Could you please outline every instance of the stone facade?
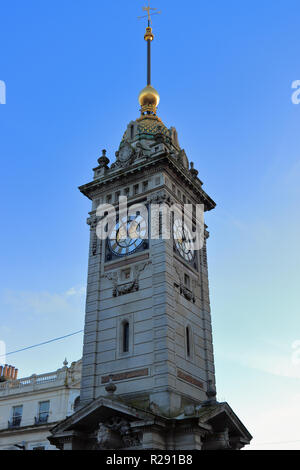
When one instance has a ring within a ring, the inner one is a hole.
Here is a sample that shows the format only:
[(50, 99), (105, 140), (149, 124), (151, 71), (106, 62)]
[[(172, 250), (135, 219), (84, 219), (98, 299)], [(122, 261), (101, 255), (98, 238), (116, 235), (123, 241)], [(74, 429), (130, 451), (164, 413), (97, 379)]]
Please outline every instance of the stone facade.
[[(209, 235), (206, 227), (204, 233), (204, 245), (190, 257), (184, 258), (173, 238), (151, 237), (138, 245), (132, 252), (113, 251), (112, 245), (98, 237), (98, 225), (105, 215), (97, 210), (101, 204), (110, 204), (118, 211), (119, 196), (127, 196), (129, 206), (142, 202), (149, 208), (154, 204), (166, 207), (189, 204), (191, 220), (195, 220), (194, 209), (200, 203), (206, 212), (215, 208), (215, 203), (204, 191), (196, 169), (179, 145), (175, 128), (168, 129), (155, 117), (151, 119), (147, 117), (129, 124), (116, 155), (116, 162), (110, 166), (105, 150), (98, 161), (99, 165), (94, 171), (94, 181), (80, 187), (80, 191), (92, 201), (92, 209), (89, 215), (90, 239), (80, 410), (53, 429), (50, 442), (61, 449), (179, 449), (183, 450), (220, 449), (239, 449), (250, 442), (251, 436), (227, 403), (217, 403), (216, 392), (206, 246)], [(126, 325), (126, 347), (124, 348), (124, 325)], [(154, 219), (149, 220), (151, 230)], [(173, 222), (169, 219), (172, 233)]]
[[(144, 249), (125, 257), (114, 259), (107, 259), (106, 241), (97, 240), (96, 232), (97, 222), (96, 206), (109, 201), (113, 203), (119, 194), (128, 196), (128, 204), (132, 205), (142, 200), (147, 204), (171, 201), (182, 206), (184, 199), (193, 205), (204, 204), (207, 211), (216, 206), (202, 189), (202, 183), (191, 174), (186, 157), (185, 166), (178, 156), (181, 152), (171, 141), (156, 145), (154, 140), (144, 139), (138, 141), (144, 152), (126, 168), (114, 166), (91, 183), (80, 188), (82, 192), (92, 200), (93, 209), (88, 220), (91, 230), (84, 344), (81, 395), (82, 405), (106, 394), (103, 379), (109, 373), (118, 379), (118, 394), (129, 402), (138, 404), (153, 403), (167, 416), (174, 416), (182, 411), (185, 405), (206, 400), (207, 385), (215, 382), (206, 253), (205, 248), (196, 254), (195, 266), (185, 262), (175, 250), (173, 238), (156, 240), (150, 239)], [(120, 350), (121, 326), (124, 321), (128, 321), (130, 328), (129, 352), (124, 353)], [(185, 330), (188, 326), (190, 330), (191, 353), (187, 358), (185, 340)], [(191, 279), (190, 290), (184, 286), (183, 279), (185, 274)], [(122, 282), (122, 274), (128, 268), (129, 278), (126, 282)], [(133, 375), (136, 370), (147, 367), (147, 373)]]
[(62, 450), (128, 450), (132, 451), (145, 450), (239, 450), (249, 443), (251, 436), (233, 412), (227, 403), (213, 403), (193, 408), (187, 407), (183, 414), (175, 418), (167, 418), (150, 411), (147, 412), (127, 405), (118, 398), (114, 397), (106, 398), (101, 397), (91, 402), (72, 416), (52, 429), (52, 435), (48, 440)]
[[(252, 438), (227, 403), (217, 403), (206, 247), (209, 234), (202, 218), (203, 213), (214, 209), (216, 204), (203, 189), (203, 184), (194, 165), (179, 144), (177, 130), (172, 126), (169, 130), (157, 115), (160, 96), (151, 84), (151, 43), (154, 38), (150, 24), (150, 6), (146, 34), (148, 60), (147, 85), (139, 94), (141, 113), (139, 118), (129, 123), (111, 165), (105, 149), (98, 161), (93, 180), (78, 188), (93, 204), (88, 219), (90, 238), (80, 408), (73, 416), (53, 429), (50, 441), (60, 449), (154, 449), (171, 450), (238, 449), (249, 443)], [(192, 247), (195, 226), (202, 242), (199, 247)], [(125, 198), (128, 205), (125, 213), (122, 208)], [(110, 219), (113, 214), (116, 218), (112, 225)]]
[[(75, 401), (79, 399), (81, 372), (81, 361), (75, 362), (68, 368), (65, 362), (64, 367), (54, 372), (40, 375), (33, 375), (30, 377), (17, 380), (9, 380), (0, 383), (0, 450), (57, 450), (57, 448), (49, 443), (48, 437), (50, 433), (50, 429), (55, 425), (74, 413), (74, 407)], [(21, 407), (21, 414), (14, 418), (13, 413), (14, 407)], [(45, 408), (40, 408), (41, 403), (47, 404)]]

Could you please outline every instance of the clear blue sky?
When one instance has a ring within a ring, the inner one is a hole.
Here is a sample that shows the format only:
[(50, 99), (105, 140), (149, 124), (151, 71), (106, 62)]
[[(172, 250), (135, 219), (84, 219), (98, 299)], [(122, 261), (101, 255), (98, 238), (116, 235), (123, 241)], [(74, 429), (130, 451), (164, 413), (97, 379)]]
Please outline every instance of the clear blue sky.
[[(300, 448), (299, 411), (300, 389), (300, 365), (292, 361), (292, 344), (300, 339), (299, 268), (300, 259), (299, 248), (300, 158), (299, 141), (300, 107), (291, 103), (291, 83), (300, 78), (299, 49), (299, 0), (232, 0), (211, 2), (158, 0), (152, 3), (164, 12), (154, 20), (155, 41), (153, 45), (153, 84), (161, 94), (159, 113), (166, 125), (177, 127), (181, 145), (198, 169), (206, 190), (219, 206), (206, 217), (211, 235), (208, 250), (218, 392), (219, 399), (228, 401), (254, 435), (253, 449)], [(91, 180), (93, 167), (103, 148), (113, 157), (128, 122), (139, 116), (137, 96), (146, 81), (144, 27), (137, 19), (145, 2), (140, 0), (105, 2), (93, 0), (18, 0), (1, 4), (0, 55), (0, 77), (7, 85), (7, 105), (0, 105), (1, 205), (0, 339), (6, 341), (8, 352), (83, 328), (89, 230), (85, 222), (90, 205), (76, 187)], [(81, 357), (82, 337), (78, 336), (52, 345), (12, 356), (8, 361), (19, 367), (22, 376), (54, 370), (60, 367), (66, 355), (70, 362)]]

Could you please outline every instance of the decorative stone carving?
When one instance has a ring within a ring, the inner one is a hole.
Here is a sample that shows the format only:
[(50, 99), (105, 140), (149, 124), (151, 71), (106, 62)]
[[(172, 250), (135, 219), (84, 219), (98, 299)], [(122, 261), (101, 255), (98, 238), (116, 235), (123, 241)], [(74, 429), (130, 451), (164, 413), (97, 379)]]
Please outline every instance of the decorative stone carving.
[(180, 165), (187, 169), (189, 168), (189, 162), (186, 154), (184, 149), (181, 149), (177, 156), (178, 161)]
[(111, 167), (112, 169), (125, 168), (132, 164), (135, 159), (137, 158), (137, 154), (134, 148), (127, 142), (125, 142), (116, 153), (116, 161)]
[(97, 253), (98, 239), (96, 232), (97, 223), (99, 222), (99, 218), (95, 215), (94, 215), (87, 219), (87, 223), (90, 227), (91, 232), (93, 232), (92, 236), (91, 247), (92, 254), (94, 257)]
[(151, 194), (148, 200), (150, 203), (151, 204), (166, 204), (169, 206), (170, 206), (175, 202), (171, 197), (165, 190), (161, 190)]
[(117, 440), (115, 438), (114, 440), (110, 430), (104, 423), (100, 423), (98, 429), (96, 433), (97, 448), (100, 449), (110, 449), (113, 444), (115, 445), (120, 443), (115, 441)]
[[(185, 286), (183, 281), (182, 274), (178, 268), (176, 267), (175, 266), (175, 270), (177, 274), (179, 282), (179, 288), (180, 294), (184, 296), (187, 300), (192, 302), (195, 303), (196, 299), (193, 290), (190, 289), (186, 286)], [(195, 286), (195, 283), (193, 281), (192, 285), (194, 289)]]
[(198, 169), (197, 171), (194, 167), (194, 163), (192, 162), (190, 163), (191, 169), (190, 167), (190, 172), (193, 178), (197, 178), (198, 174), (199, 174)]
[(224, 431), (220, 432), (216, 432), (214, 433), (205, 440), (204, 445), (204, 450), (227, 450), (231, 449), (228, 429), (227, 427)]
[(136, 145), (135, 150), (135, 159), (138, 160), (142, 158), (143, 158), (145, 149), (143, 147), (139, 141)]
[(180, 286), (180, 291), (181, 295), (183, 295), (187, 300), (192, 302), (195, 303), (195, 295), (194, 297), (193, 292), (183, 285)]
[(206, 394), (207, 394), (208, 400), (206, 404), (212, 405), (211, 404), (216, 403), (216, 397), (217, 395), (215, 386), (212, 380), (209, 380), (208, 382), (208, 386)]
[(125, 295), (139, 290), (139, 279), (142, 272), (151, 262), (150, 260), (144, 263), (135, 265), (133, 268), (133, 278), (130, 282), (124, 283), (119, 283), (119, 279), (121, 278), (121, 271), (110, 273), (105, 274), (104, 277), (112, 281), (113, 285), (113, 297), (117, 297)]
[(108, 169), (108, 165), (110, 161), (107, 157), (106, 155), (107, 151), (105, 149), (103, 150), (102, 151), (102, 155), (98, 160), (100, 170), (101, 169), (103, 168)]
[(116, 385), (113, 382), (112, 376), (110, 376), (109, 379), (110, 379), (108, 384), (106, 385), (105, 389), (108, 394), (112, 397), (115, 392), (117, 389)]
[(133, 432), (130, 425), (130, 422), (118, 416), (115, 416), (105, 421), (100, 423), (96, 432), (96, 446), (99, 450), (104, 449), (116, 449), (132, 447), (136, 447), (142, 444), (138, 434)]
[(87, 220), (87, 225), (91, 226), (90, 227), (91, 232), (92, 230), (96, 230), (97, 224), (99, 220), (100, 219), (96, 216), (94, 215), (90, 217)]

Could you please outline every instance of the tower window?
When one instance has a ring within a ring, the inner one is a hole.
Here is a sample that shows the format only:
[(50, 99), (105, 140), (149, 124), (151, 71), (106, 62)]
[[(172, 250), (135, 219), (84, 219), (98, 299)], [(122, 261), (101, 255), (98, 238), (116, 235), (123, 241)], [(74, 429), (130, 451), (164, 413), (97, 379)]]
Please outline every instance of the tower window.
[(134, 125), (131, 125), (130, 128), (130, 139), (133, 139), (134, 137)]
[(117, 203), (119, 200), (121, 193), (120, 191), (119, 191), (115, 193), (115, 202)]
[(107, 195), (106, 197), (106, 201), (107, 203), (111, 203), (112, 197), (111, 195)]
[(156, 186), (160, 185), (160, 181), (161, 183), (160, 177), (156, 177), (155, 180), (155, 184)]
[(190, 289), (190, 278), (186, 273), (184, 276), (184, 283), (187, 288)]
[(122, 340), (122, 349), (123, 353), (125, 353), (129, 352), (129, 325), (128, 321), (127, 321), (123, 323)]
[(190, 334), (190, 328), (188, 327), (186, 327), (186, 352), (188, 357), (192, 356), (191, 355), (191, 351)]
[(80, 396), (77, 396), (74, 402), (73, 407), (73, 408), (75, 412), (77, 408), (78, 408), (80, 404)]
[(143, 184), (143, 191), (146, 191), (148, 188), (148, 181), (144, 181)]
[(134, 193), (136, 196), (139, 192), (139, 186), (137, 183), (134, 187)]

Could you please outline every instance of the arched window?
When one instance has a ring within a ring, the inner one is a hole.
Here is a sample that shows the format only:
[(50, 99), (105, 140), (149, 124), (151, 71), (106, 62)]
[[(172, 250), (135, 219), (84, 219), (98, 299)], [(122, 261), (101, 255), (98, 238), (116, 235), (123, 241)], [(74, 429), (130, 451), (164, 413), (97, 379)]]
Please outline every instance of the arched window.
[(78, 407), (79, 407), (80, 403), (80, 396), (76, 397), (76, 398), (74, 402), (74, 405), (73, 406), (75, 412)]
[(186, 352), (188, 357), (192, 356), (191, 355), (191, 346), (190, 329), (188, 325), (186, 328)]
[(129, 352), (129, 323), (130, 322), (126, 321), (123, 323), (122, 334), (122, 349), (123, 353), (125, 353)]
[(134, 137), (134, 125), (131, 125), (130, 128), (130, 139), (132, 140)]

